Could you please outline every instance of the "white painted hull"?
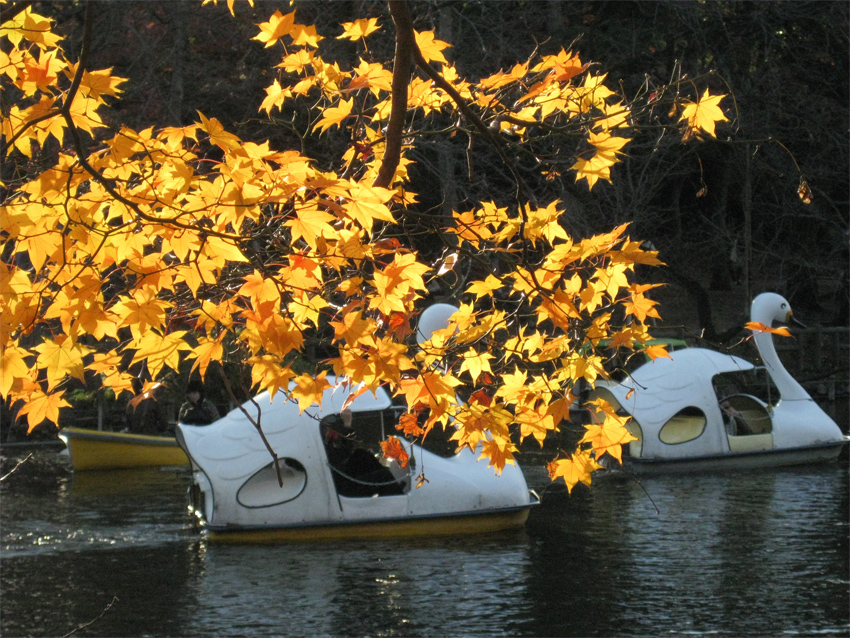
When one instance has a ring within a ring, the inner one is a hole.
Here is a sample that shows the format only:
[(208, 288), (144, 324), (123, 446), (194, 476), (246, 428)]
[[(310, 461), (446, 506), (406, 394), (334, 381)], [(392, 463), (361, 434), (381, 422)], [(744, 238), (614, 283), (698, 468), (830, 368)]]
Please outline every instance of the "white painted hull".
[[(404, 443), (411, 457), (407, 467), (383, 463), (374, 455), (380, 441), (394, 431), (398, 416), (385, 390), (358, 396), (350, 405), (350, 424), (348, 431), (333, 428), (347, 395), (327, 389), (320, 407), (301, 411), (280, 392), (272, 399), (266, 394), (242, 406), (247, 413), (260, 411), (265, 438), (280, 457), (280, 475), (255, 427), (240, 409), (207, 426), (178, 425), (177, 439), (191, 460), (194, 480), (192, 507), (201, 522), (201, 529), (212, 542), (258, 543), (485, 533), (522, 526), (537, 499), (531, 495), (520, 467), (509, 465), (498, 475), (469, 450), (448, 457), (435, 454), (410, 441)], [(349, 441), (353, 449), (340, 454), (342, 441)]]
[[(848, 440), (836, 423), (812, 398), (784, 367), (777, 354), (772, 334), (760, 328), (790, 319), (790, 309), (785, 299), (773, 293), (763, 293), (754, 300), (751, 315), (756, 345), (769, 380), (758, 372), (753, 364), (738, 357), (702, 348), (682, 349), (643, 365), (621, 381), (603, 380), (598, 382), (590, 397), (604, 399), (623, 418), (628, 417), (627, 427), (635, 439), (627, 444), (628, 460), (624, 466), (634, 473), (663, 473), (765, 468), (824, 462), (836, 459)], [(594, 418), (601, 422), (605, 420), (605, 414), (599, 411)]]
[(665, 474), (682, 474), (711, 471), (746, 470), (783, 467), (835, 461), (850, 440), (846, 437), (844, 441), (808, 447), (760, 451), (734, 454), (724, 454), (698, 457), (671, 459), (636, 459), (625, 456), (622, 470), (628, 473), (638, 475)]

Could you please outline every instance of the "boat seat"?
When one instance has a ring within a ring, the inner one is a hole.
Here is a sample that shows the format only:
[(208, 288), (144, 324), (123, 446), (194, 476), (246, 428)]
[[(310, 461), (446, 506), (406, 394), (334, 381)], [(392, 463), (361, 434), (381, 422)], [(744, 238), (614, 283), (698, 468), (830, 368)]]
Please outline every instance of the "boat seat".
[(768, 432), (767, 434), (760, 434), (737, 436), (729, 435), (728, 439), (731, 452), (737, 453), (746, 452), (750, 452), (774, 449), (773, 434)]

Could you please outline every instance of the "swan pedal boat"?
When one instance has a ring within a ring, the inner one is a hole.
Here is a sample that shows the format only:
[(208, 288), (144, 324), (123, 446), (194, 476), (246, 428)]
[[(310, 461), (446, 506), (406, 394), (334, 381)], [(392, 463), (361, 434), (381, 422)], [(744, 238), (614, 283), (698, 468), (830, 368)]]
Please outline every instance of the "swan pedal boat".
[(59, 431), (59, 437), (65, 444), (74, 470), (109, 470), (148, 467), (189, 467), (189, 460), (173, 436), (158, 436), (96, 430), (83, 428), (67, 427)]
[[(521, 527), (538, 499), (528, 487), (520, 467), (507, 465), (500, 476), (468, 450), (445, 457), (409, 441), (403, 442), (411, 460), (405, 468), (378, 460), (379, 442), (395, 432), (399, 412), (383, 388), (359, 396), (349, 405), (351, 426), (328, 434), (328, 418), (339, 421), (346, 393), (326, 389), (319, 409), (316, 405), (300, 414), (298, 405), (279, 392), (271, 399), (266, 391), (209, 426), (177, 425), (177, 439), (191, 460), (194, 481), (190, 505), (207, 540), (219, 542), (256, 543), (446, 535), (489, 532)], [(349, 458), (361, 455), (356, 470), (340, 466), (332, 447), (339, 436), (350, 437), (356, 447)], [(279, 458), (281, 486), (275, 464), (258, 431), (242, 410), (259, 420), (266, 439)], [(417, 478), (423, 471), (425, 479), (417, 488)]]
[[(624, 446), (622, 469), (636, 474), (775, 467), (830, 461), (836, 459), (850, 440), (781, 364), (770, 332), (754, 331), (756, 345), (772, 385), (766, 398), (779, 396), (775, 404), (746, 391), (760, 369), (744, 359), (701, 348), (688, 348), (668, 353), (670, 358), (660, 358), (641, 366), (622, 382), (599, 380), (589, 399), (605, 398), (620, 415), (632, 417), (626, 426), (637, 439)], [(788, 322), (791, 318), (790, 304), (776, 293), (762, 293), (753, 300), (750, 319), (770, 327), (775, 322)], [(597, 419), (604, 421), (604, 414), (596, 412)], [(616, 462), (607, 466), (615, 470)]]

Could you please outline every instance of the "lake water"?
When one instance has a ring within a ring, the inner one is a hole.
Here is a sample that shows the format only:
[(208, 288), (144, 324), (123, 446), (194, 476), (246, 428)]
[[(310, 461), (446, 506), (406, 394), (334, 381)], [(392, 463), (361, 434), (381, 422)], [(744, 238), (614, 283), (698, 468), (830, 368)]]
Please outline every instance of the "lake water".
[[(55, 450), (41, 449), (0, 485), (2, 540), (0, 547), (0, 632), (4, 636), (81, 636), (659, 636), (667, 635), (800, 636), (850, 634), (850, 538), (847, 461), (807, 468), (643, 479), (642, 485), (624, 478), (602, 477), (590, 491), (579, 485), (570, 498), (562, 488), (547, 489), (524, 530), (463, 538), (262, 546), (222, 546), (207, 544), (194, 533), (187, 511), (188, 471), (73, 472)], [(9, 472), (28, 452), (3, 450), (0, 476)], [(549, 483), (541, 466), (526, 470), (530, 485), (539, 491)]]

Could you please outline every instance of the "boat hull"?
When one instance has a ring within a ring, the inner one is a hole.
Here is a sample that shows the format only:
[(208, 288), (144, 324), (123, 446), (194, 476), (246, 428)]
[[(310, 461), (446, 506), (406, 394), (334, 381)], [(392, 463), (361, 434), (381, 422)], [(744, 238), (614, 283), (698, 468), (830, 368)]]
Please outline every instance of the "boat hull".
[(80, 428), (65, 428), (58, 434), (65, 443), (69, 453), (73, 470), (102, 470), (146, 467), (179, 466), (189, 467), (189, 459), (173, 437), (167, 437), (91, 430)]
[(523, 507), (509, 510), (427, 517), (419, 517), (391, 520), (379, 520), (332, 524), (294, 526), (286, 527), (252, 527), (238, 528), (228, 527), (218, 528), (206, 526), (204, 530), (205, 537), (211, 542), (249, 544), (300, 542), (314, 542), (338, 540), (357, 540), (459, 535), (496, 532), (523, 527), (528, 518), (531, 507)]
[(836, 460), (850, 439), (816, 446), (758, 451), (736, 454), (732, 453), (717, 455), (671, 459), (645, 459), (625, 457), (622, 468), (628, 473), (644, 475), (657, 474), (683, 474), (710, 471), (745, 470), (784, 467), (822, 462), (830, 462)]

